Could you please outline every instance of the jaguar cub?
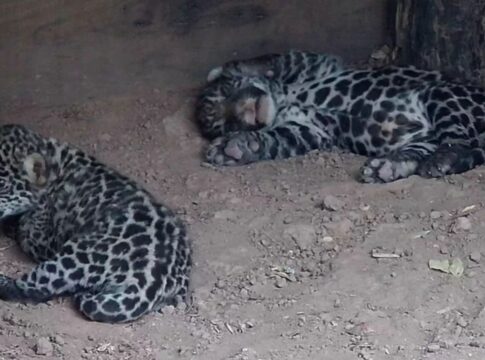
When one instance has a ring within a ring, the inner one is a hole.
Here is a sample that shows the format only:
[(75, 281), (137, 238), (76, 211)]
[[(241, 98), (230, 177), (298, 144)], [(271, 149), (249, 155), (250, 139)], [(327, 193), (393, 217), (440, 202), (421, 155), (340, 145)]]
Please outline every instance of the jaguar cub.
[(187, 295), (191, 262), (190, 244), (184, 226), (169, 209), (159, 203), (148, 193), (130, 180), (77, 149), (51, 138), (44, 138), (20, 125), (0, 125), (0, 216), (7, 235), (14, 237), (24, 251), (39, 263), (32, 271), (15, 280), (0, 274), (0, 300), (43, 302), (59, 295), (72, 295), (79, 310), (91, 320), (115, 323), (132, 321), (149, 312), (185, 299)]
[(370, 157), (360, 170), (360, 180), (369, 183), (389, 182), (415, 174), (427, 177), (437, 177), (466, 171), (485, 162), (485, 91), (481, 88), (456, 82), (446, 78), (438, 72), (420, 70), (413, 67), (391, 67), (383, 69), (354, 69), (344, 67), (338, 58), (323, 54), (292, 51), (283, 55), (272, 54), (246, 60), (232, 61), (212, 70), (197, 103), (196, 117), (203, 134), (212, 141), (206, 155), (207, 161), (216, 165), (241, 165), (263, 160), (286, 158), (304, 154), (312, 150), (327, 150), (338, 148)]

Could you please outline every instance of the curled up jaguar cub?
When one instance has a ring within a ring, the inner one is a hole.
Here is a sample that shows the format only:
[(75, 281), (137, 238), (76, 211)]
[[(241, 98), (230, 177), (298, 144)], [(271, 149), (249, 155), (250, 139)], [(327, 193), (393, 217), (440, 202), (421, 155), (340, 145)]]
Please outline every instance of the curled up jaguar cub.
[(114, 323), (132, 321), (165, 305), (184, 301), (187, 295), (191, 262), (191, 250), (185, 227), (173, 213), (132, 181), (75, 148), (51, 138), (45, 138), (21, 126), (15, 125), (0, 126), (0, 220), (6, 235), (14, 238), (25, 252), (39, 263), (33, 270), (16, 279), (0, 274), (0, 300), (43, 302), (60, 295), (73, 295), (76, 307), (88, 318), (97, 321)]
[(282, 159), (304, 154), (314, 150), (328, 150), (338, 148), (369, 157), (360, 171), (360, 180), (367, 183), (389, 182), (415, 174), (427, 177), (436, 177), (463, 172), (485, 163), (485, 92), (482, 88), (451, 81), (438, 72), (420, 70), (413, 67), (390, 67), (382, 69), (354, 69), (344, 67), (338, 58), (323, 54), (292, 51), (285, 54), (270, 54), (255, 58), (229, 62), (210, 71), (208, 81), (199, 98), (196, 111), (196, 117), (203, 135), (212, 141), (206, 155), (207, 162), (223, 166), (247, 164), (263, 160)]

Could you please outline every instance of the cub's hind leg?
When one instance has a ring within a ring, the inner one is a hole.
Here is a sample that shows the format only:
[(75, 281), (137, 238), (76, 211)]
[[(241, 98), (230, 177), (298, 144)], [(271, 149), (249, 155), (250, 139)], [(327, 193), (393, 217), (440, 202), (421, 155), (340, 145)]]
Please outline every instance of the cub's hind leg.
[(150, 303), (141, 297), (137, 286), (132, 284), (133, 290), (132, 292), (129, 286), (125, 286), (124, 291), (116, 287), (103, 289), (98, 291), (79, 293), (74, 296), (74, 302), (77, 308), (89, 319), (94, 321), (112, 323), (120, 323), (135, 320), (147, 313), (151, 311)]
[(360, 171), (360, 180), (365, 183), (386, 183), (405, 178), (417, 173), (420, 164), (432, 154), (433, 154), (437, 147), (436, 142), (431, 138), (423, 138), (418, 141), (412, 142), (403, 146), (383, 157), (369, 158)]
[(424, 177), (440, 177), (451, 174), (460, 173), (470, 170), (485, 163), (485, 150), (479, 139), (479, 132), (475, 127), (476, 123), (483, 122), (483, 118), (479, 118), (472, 122), (470, 114), (464, 112), (458, 115), (445, 116), (441, 117), (437, 116), (436, 123), (436, 130), (439, 146), (436, 152), (422, 163), (418, 169), (418, 173)]
[(429, 178), (434, 177), (441, 177), (446, 175), (462, 173), (481, 165), (485, 164), (485, 149), (476, 146), (475, 148), (463, 145), (453, 144), (444, 144), (439, 147), (436, 152), (424, 161), (419, 167), (417, 171), (419, 175)]

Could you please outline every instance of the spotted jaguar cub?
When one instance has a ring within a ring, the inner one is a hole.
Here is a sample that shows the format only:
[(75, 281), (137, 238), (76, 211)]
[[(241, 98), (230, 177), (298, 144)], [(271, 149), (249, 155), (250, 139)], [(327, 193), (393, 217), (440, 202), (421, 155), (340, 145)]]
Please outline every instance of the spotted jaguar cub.
[(241, 165), (263, 160), (286, 158), (307, 153), (312, 150), (327, 150), (339, 148), (370, 157), (360, 170), (360, 180), (369, 183), (389, 182), (415, 174), (427, 177), (437, 177), (466, 171), (485, 162), (485, 94), (484, 89), (455, 82), (436, 72), (420, 70), (412, 67), (391, 67), (383, 69), (354, 69), (344, 67), (338, 58), (327, 55), (294, 51), (281, 55), (267, 55), (253, 59), (229, 62), (209, 72), (208, 83), (202, 92), (197, 105), (196, 116), (203, 134), (212, 141), (207, 152), (207, 161), (216, 165)]
[(185, 299), (187, 295), (191, 262), (190, 244), (184, 226), (169, 209), (159, 203), (148, 193), (133, 182), (79, 150), (50, 138), (44, 138), (22, 126), (0, 125), (0, 216), (7, 235), (14, 237), (24, 251), (39, 263), (32, 271), (15, 280), (0, 274), (0, 300), (43, 302), (60, 295), (72, 295), (79, 310), (91, 320), (114, 323), (132, 321), (167, 304), (174, 304)]

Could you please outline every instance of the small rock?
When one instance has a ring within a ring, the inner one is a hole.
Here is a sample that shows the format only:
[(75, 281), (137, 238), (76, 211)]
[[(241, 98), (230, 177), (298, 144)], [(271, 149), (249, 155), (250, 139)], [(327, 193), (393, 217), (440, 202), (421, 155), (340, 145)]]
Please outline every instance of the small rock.
[(457, 323), (460, 327), (464, 328), (468, 326), (468, 322), (462, 317), (460, 317), (457, 319)]
[(187, 304), (184, 302), (179, 302), (181, 303), (177, 304), (177, 308), (176, 306), (177, 312), (182, 313), (187, 310)]
[(202, 191), (197, 194), (200, 199), (207, 199), (209, 195), (209, 192), (207, 191)]
[(247, 299), (249, 297), (249, 293), (247, 289), (244, 288), (240, 290), (240, 296), (245, 299)]
[(172, 305), (168, 305), (162, 308), (162, 310), (163, 314), (170, 315), (172, 315), (175, 311), (175, 307)]
[(399, 215), (398, 218), (399, 221), (404, 221), (410, 218), (410, 214), (406, 213), (403, 213)]
[(334, 211), (336, 211), (341, 210), (344, 204), (343, 201), (332, 195), (326, 195), (324, 199), (322, 205), (323, 208), (327, 210)]
[(344, 328), (347, 333), (351, 333), (354, 330), (355, 326), (354, 324), (350, 323), (348, 324), (346, 324)]
[(476, 234), (472, 233), (474, 234), (469, 234), (468, 236), (468, 240), (473, 241), (478, 239), (478, 234)]
[(344, 237), (350, 233), (352, 229), (353, 225), (351, 221), (347, 218), (343, 218), (343, 219), (337, 222), (325, 224), (325, 226), (334, 236), (339, 237)]
[(447, 254), (449, 253), (449, 249), (445, 246), (441, 246), (440, 249), (440, 253), (443, 254)]
[(481, 259), (481, 253), (478, 251), (473, 251), (469, 256), (470, 260), (471, 260), (476, 263), (479, 263)]
[(275, 286), (278, 288), (282, 288), (286, 287), (287, 283), (287, 280), (284, 278), (278, 277), (275, 282)]
[(224, 280), (220, 279), (215, 283), (215, 286), (220, 289), (224, 289), (226, 286), (226, 284)]
[(237, 216), (235, 212), (230, 210), (221, 210), (214, 213), (214, 217), (215, 219), (228, 220), (233, 220), (237, 219)]
[(368, 351), (364, 349), (365, 350), (361, 350), (358, 355), (361, 359), (366, 360), (372, 360), (372, 356), (371, 355)]
[(427, 346), (427, 352), (432, 353), (438, 352), (440, 349), (440, 345), (436, 343), (432, 343)]
[(338, 297), (336, 300), (335, 298), (334, 304), (334, 308), (339, 308), (341, 305), (341, 301)]
[(435, 220), (440, 218), (442, 214), (440, 213), (442, 212), (436, 211), (431, 211), (430, 216), (431, 219)]
[(49, 339), (45, 337), (40, 337), (37, 341), (34, 347), (34, 350), (37, 355), (45, 355), (47, 356), (52, 355), (53, 351), (53, 346)]
[(359, 213), (354, 211), (349, 211), (347, 214), (347, 218), (355, 224), (358, 225), (363, 225), (363, 218), (362, 214)]
[(312, 226), (303, 224), (298, 224), (287, 227), (284, 234), (294, 240), (297, 245), (300, 249), (307, 249), (311, 247), (316, 236), (315, 230)]
[(324, 236), (319, 242), (322, 244), (324, 249), (327, 250), (334, 250), (336, 246), (336, 244), (334, 240), (331, 236)]
[(460, 217), (456, 219), (453, 229), (454, 227), (455, 232), (458, 230), (462, 230), (467, 231), (471, 229), (472, 225), (470, 220), (466, 217)]
[(60, 336), (58, 335), (54, 335), (56, 336), (52, 337), (52, 341), (57, 344), (59, 345), (63, 345), (65, 344), (65, 340)]

